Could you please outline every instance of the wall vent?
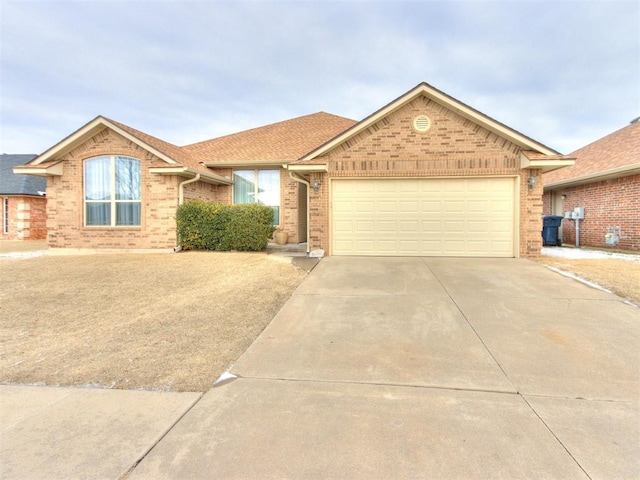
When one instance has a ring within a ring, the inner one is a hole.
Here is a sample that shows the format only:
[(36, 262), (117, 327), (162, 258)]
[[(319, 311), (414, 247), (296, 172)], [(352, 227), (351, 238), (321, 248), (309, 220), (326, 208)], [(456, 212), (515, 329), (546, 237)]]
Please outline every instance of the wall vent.
[(432, 122), (430, 118), (428, 116), (424, 115), (419, 115), (414, 119), (413, 124), (414, 129), (419, 132), (425, 132), (430, 129)]

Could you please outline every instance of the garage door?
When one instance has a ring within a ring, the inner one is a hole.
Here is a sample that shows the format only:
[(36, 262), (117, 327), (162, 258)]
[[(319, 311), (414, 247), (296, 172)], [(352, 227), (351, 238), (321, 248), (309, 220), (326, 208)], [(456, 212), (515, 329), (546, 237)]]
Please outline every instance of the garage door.
[(332, 255), (440, 256), (514, 257), (514, 244), (515, 178), (496, 178), (397, 179), (371, 180), (332, 180)]

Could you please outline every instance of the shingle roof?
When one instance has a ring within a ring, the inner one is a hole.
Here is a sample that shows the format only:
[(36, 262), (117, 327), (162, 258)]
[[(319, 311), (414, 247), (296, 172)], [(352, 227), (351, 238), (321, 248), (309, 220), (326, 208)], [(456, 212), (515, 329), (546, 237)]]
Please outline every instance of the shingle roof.
[(566, 181), (613, 170), (628, 166), (640, 164), (640, 121), (636, 120), (634, 122), (598, 140), (567, 155), (569, 157), (576, 157), (575, 165), (544, 174), (544, 183), (549, 184)]
[(162, 140), (140, 131), (121, 123), (105, 117), (102, 118), (112, 123), (126, 132), (148, 145), (159, 151), (182, 165), (204, 171), (208, 171), (207, 169), (191, 156), (189, 152), (182, 148)]
[(26, 154), (18, 154), (12, 155), (3, 153), (0, 157), (0, 195), (30, 195), (37, 196), (39, 191), (45, 191), (46, 187), (46, 179), (29, 175), (13, 174), (13, 167), (24, 165), (36, 157), (36, 155)]
[(353, 120), (323, 112), (319, 112), (288, 120), (181, 147), (199, 161), (208, 162), (272, 160), (276, 161), (294, 161), (341, 133), (357, 122)]

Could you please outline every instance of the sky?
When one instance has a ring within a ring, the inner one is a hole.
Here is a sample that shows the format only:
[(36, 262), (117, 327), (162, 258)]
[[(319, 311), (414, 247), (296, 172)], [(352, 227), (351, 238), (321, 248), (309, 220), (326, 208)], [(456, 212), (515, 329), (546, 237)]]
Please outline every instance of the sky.
[(320, 111), (360, 120), (381, 108), (423, 81), (506, 125), (561, 153), (569, 153), (625, 126), (640, 114), (640, 1), (533, 0), (471, 1), (299, 1), (95, 0), (90, 1), (0, 0), (0, 153), (42, 153), (96, 117), (105, 116), (177, 145), (184, 145)]

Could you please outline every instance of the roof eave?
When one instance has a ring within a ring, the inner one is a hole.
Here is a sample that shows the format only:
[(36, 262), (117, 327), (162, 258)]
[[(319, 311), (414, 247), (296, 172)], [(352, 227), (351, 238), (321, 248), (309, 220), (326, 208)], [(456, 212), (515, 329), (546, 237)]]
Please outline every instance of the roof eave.
[(233, 184), (233, 180), (229, 178), (214, 174), (200, 171), (192, 168), (181, 166), (177, 166), (173, 167), (153, 167), (149, 168), (149, 172), (153, 174), (166, 175), (174, 175), (189, 178), (195, 178), (199, 173), (201, 182), (212, 184), (223, 185), (229, 185)]
[(542, 173), (546, 173), (555, 170), (575, 165), (576, 159), (567, 157), (563, 158), (558, 157), (545, 159), (546, 158), (538, 158), (534, 159), (528, 158), (525, 154), (521, 154), (521, 162), (520, 169), (536, 169), (541, 170)]
[(297, 172), (304, 172), (308, 173), (317, 172), (328, 172), (327, 164), (301, 164), (295, 163), (297, 164), (287, 164), (282, 166), (290, 171)]
[(229, 161), (219, 161), (203, 162), (203, 165), (209, 168), (255, 168), (256, 166), (263, 167), (269, 167), (280, 168), (293, 160), (231, 160)]
[(558, 181), (543, 184), (545, 190), (555, 189), (561, 187), (568, 187), (600, 181), (603, 181), (635, 174), (640, 174), (640, 163), (629, 165), (601, 172), (593, 173)]
[(63, 162), (60, 161), (50, 165), (38, 167), (30, 164), (13, 168), (13, 174), (20, 174), (44, 177), (61, 176), (63, 175)]

